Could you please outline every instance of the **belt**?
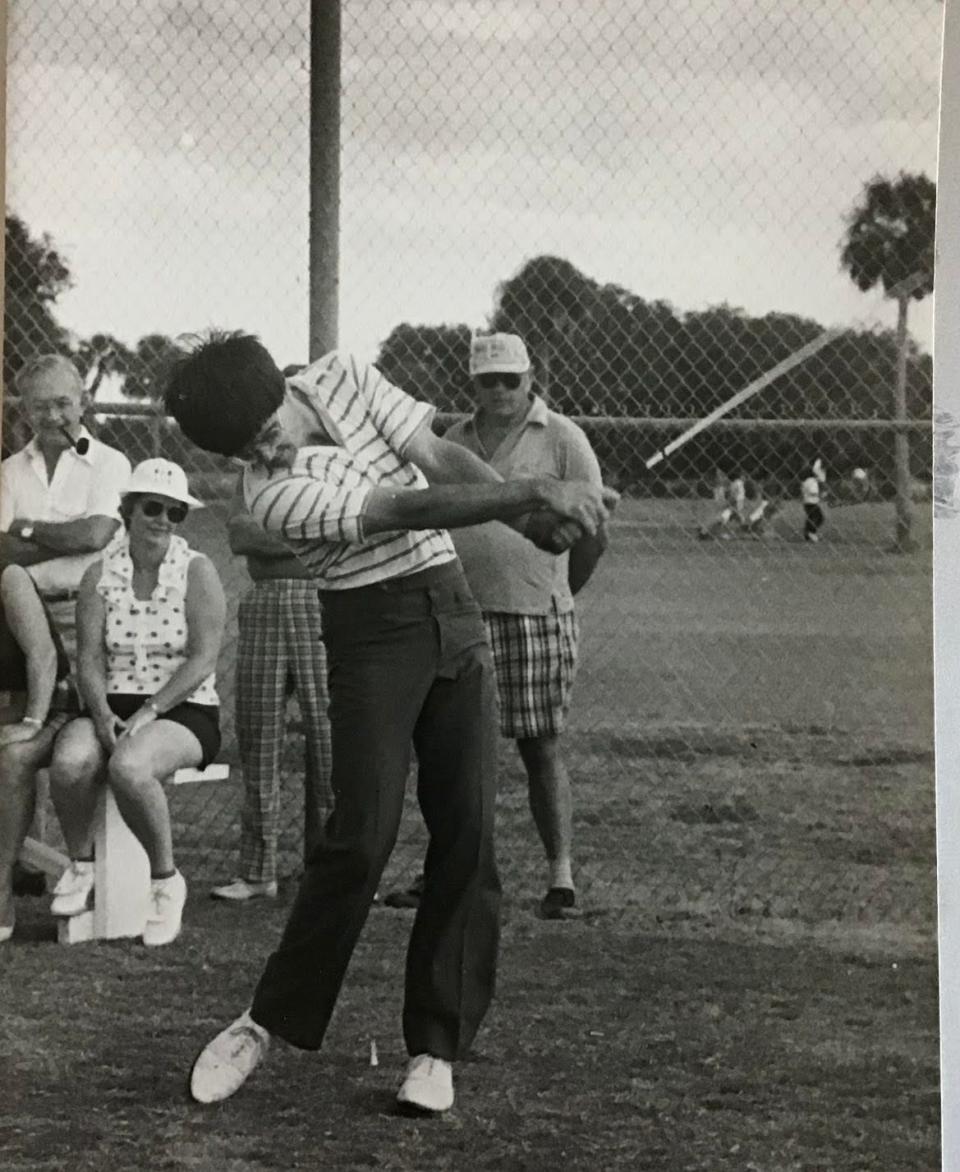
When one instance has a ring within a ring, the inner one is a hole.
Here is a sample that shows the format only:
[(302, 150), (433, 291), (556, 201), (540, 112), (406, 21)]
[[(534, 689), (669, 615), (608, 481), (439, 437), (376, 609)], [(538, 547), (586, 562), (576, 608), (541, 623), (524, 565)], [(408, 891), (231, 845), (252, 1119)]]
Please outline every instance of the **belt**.
[(398, 593), (421, 590), (460, 578), (462, 571), (458, 558), (453, 558), (445, 562), (404, 576), (389, 578), (361, 587), (346, 591), (328, 593), (354, 594), (364, 591)]
[(49, 592), (44, 592), (40, 595), (45, 603), (53, 603), (73, 601), (77, 599), (79, 594), (79, 590), (73, 589), (71, 590), (57, 590)]

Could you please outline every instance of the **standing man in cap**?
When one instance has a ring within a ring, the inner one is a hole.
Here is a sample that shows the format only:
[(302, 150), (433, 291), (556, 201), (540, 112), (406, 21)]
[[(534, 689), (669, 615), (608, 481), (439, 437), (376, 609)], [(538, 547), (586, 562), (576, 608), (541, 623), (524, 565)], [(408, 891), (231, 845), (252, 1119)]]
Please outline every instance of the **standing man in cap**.
[[(572, 801), (570, 779), (561, 748), (561, 737), (570, 703), (577, 661), (578, 631), (573, 596), (587, 583), (606, 545), (605, 530), (580, 537), (567, 552), (557, 555), (539, 549), (502, 524), (494, 522), (456, 531), (454, 541), (472, 591), (483, 610), (493, 652), (500, 702), (501, 735), (515, 740), (527, 774), (530, 809), (548, 860), (548, 885), (539, 907), (542, 917), (560, 920), (576, 904), (572, 868)], [(560, 481), (582, 481), (601, 486), (599, 463), (583, 430), (549, 408), (534, 391), (530, 360), (523, 339), (510, 333), (473, 336), (469, 367), (477, 408), (471, 417), (448, 430), (445, 437), (468, 448), (508, 480), (523, 476), (543, 476)]]

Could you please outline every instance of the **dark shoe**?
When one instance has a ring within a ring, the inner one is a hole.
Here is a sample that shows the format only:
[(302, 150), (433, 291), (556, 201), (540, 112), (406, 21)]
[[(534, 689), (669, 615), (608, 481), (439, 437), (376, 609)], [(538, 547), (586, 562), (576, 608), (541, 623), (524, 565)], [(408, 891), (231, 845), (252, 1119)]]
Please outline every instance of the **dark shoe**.
[(393, 891), (384, 896), (382, 902), (385, 907), (404, 909), (419, 909), (424, 883), (424, 876), (420, 873), (406, 891)]
[(551, 887), (541, 901), (539, 909), (541, 918), (555, 920), (567, 918), (566, 912), (575, 907), (576, 899), (574, 890), (566, 887)]
[(13, 891), (16, 896), (42, 896), (46, 894), (46, 877), (44, 873), (25, 867), (22, 863), (16, 862), (13, 869)]

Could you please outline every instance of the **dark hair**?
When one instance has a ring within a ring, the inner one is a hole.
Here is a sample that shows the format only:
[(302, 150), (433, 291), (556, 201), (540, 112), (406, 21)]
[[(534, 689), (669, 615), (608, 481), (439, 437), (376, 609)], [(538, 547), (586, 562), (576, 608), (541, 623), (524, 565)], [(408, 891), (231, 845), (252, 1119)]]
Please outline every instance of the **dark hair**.
[(170, 372), (165, 393), (165, 409), (174, 417), (185, 435), (194, 443), (205, 450), (224, 455), (234, 455), (253, 439), (282, 403), (285, 390), (284, 378), (266, 349), (255, 336), (239, 332), (211, 331), (201, 345), (175, 362)]
[(126, 493), (121, 496), (118, 509), (125, 529), (129, 531), (132, 515), (135, 507), (145, 494), (139, 493)]

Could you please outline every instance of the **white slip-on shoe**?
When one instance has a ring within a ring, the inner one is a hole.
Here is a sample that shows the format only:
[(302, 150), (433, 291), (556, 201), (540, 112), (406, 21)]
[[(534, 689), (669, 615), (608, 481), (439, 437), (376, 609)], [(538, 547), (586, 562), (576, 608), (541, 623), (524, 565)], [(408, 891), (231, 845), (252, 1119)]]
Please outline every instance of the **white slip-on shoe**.
[(168, 878), (151, 880), (150, 901), (150, 908), (143, 933), (143, 943), (148, 946), (161, 946), (173, 942), (179, 934), (181, 929), (183, 911), (187, 896), (187, 886), (185, 880), (178, 870)]
[(418, 1114), (437, 1114), (453, 1108), (454, 1094), (451, 1062), (426, 1054), (421, 1054), (412, 1057), (409, 1061), (406, 1074), (397, 1096), (397, 1103), (401, 1109)]
[(50, 909), (52, 915), (67, 917), (80, 914), (92, 905), (94, 886), (94, 863), (90, 861), (81, 861), (73, 860), (61, 875), (54, 888)]
[(271, 1035), (251, 1019), (249, 1011), (245, 1012), (213, 1039), (201, 1052), (195, 1061), (190, 1075), (190, 1094), (195, 1101), (206, 1104), (220, 1102), (232, 1096), (243, 1084), (268, 1053)]
[(258, 898), (275, 898), (278, 893), (278, 885), (276, 881), (250, 881), (239, 877), (226, 884), (212, 888), (210, 894), (212, 898), (222, 900), (236, 902), (243, 902)]

